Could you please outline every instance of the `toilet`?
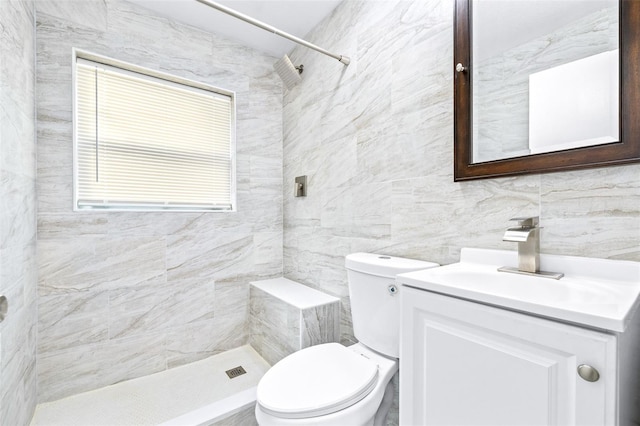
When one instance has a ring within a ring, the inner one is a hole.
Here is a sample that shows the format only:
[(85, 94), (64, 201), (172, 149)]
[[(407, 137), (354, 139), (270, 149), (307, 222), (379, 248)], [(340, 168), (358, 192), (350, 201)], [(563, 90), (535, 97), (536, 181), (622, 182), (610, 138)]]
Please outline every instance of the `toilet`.
[(355, 253), (346, 256), (346, 264), (354, 332), (359, 343), (347, 347), (337, 343), (328, 343), (305, 348), (286, 357), (274, 365), (263, 377), (257, 387), (256, 419), (261, 426), (282, 425), (383, 425), (394, 397), (394, 388), (391, 380), (398, 369), (399, 346), (400, 288), (395, 283), (395, 274), (440, 266), (434, 263), (368, 253)]

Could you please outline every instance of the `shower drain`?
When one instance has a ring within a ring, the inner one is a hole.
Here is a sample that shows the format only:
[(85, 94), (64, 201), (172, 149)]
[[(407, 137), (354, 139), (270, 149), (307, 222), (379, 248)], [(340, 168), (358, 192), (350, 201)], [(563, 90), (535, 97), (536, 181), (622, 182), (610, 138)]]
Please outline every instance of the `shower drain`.
[(226, 371), (226, 373), (230, 379), (232, 379), (244, 374), (246, 374), (246, 372), (242, 366), (238, 366), (238, 367), (233, 368)]

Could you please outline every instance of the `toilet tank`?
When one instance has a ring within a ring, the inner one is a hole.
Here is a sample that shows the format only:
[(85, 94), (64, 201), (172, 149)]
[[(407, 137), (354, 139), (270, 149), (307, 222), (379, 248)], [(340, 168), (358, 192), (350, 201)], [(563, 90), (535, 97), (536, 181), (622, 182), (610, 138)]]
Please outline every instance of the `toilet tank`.
[(395, 275), (418, 270), (440, 266), (435, 263), (369, 253), (355, 253), (346, 256), (346, 266), (348, 279), (351, 310), (354, 334), (358, 341), (372, 349), (387, 356), (398, 358), (399, 353), (400, 292), (403, 290), (395, 282)]

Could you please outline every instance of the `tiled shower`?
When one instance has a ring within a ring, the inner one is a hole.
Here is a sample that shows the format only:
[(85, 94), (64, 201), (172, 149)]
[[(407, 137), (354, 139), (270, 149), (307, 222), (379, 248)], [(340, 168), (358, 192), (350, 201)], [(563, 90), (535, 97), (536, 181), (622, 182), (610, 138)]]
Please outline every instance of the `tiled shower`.
[[(282, 275), (282, 204), (281, 83), (272, 70), (272, 57), (184, 25), (172, 23), (124, 1), (37, 2), (38, 54), (37, 58), (38, 140), (38, 241), (39, 259), (38, 304), (39, 313), (38, 366), (39, 401), (47, 401), (185, 364), (247, 343), (249, 281)], [(72, 107), (71, 49), (75, 47), (237, 92), (237, 213), (130, 213), (72, 212)]]

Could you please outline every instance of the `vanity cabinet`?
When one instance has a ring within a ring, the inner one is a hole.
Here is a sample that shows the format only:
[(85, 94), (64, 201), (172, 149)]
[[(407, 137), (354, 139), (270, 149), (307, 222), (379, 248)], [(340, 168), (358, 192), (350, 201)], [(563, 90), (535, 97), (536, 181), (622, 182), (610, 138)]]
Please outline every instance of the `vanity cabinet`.
[[(508, 426), (527, 425), (632, 425), (619, 419), (619, 374), (640, 375), (638, 370), (619, 372), (619, 334), (598, 331), (410, 287), (403, 286), (400, 367), (400, 425)], [(586, 373), (597, 371), (600, 377), (595, 381), (587, 381), (578, 374), (578, 368), (583, 364), (583, 375), (592, 380)]]

